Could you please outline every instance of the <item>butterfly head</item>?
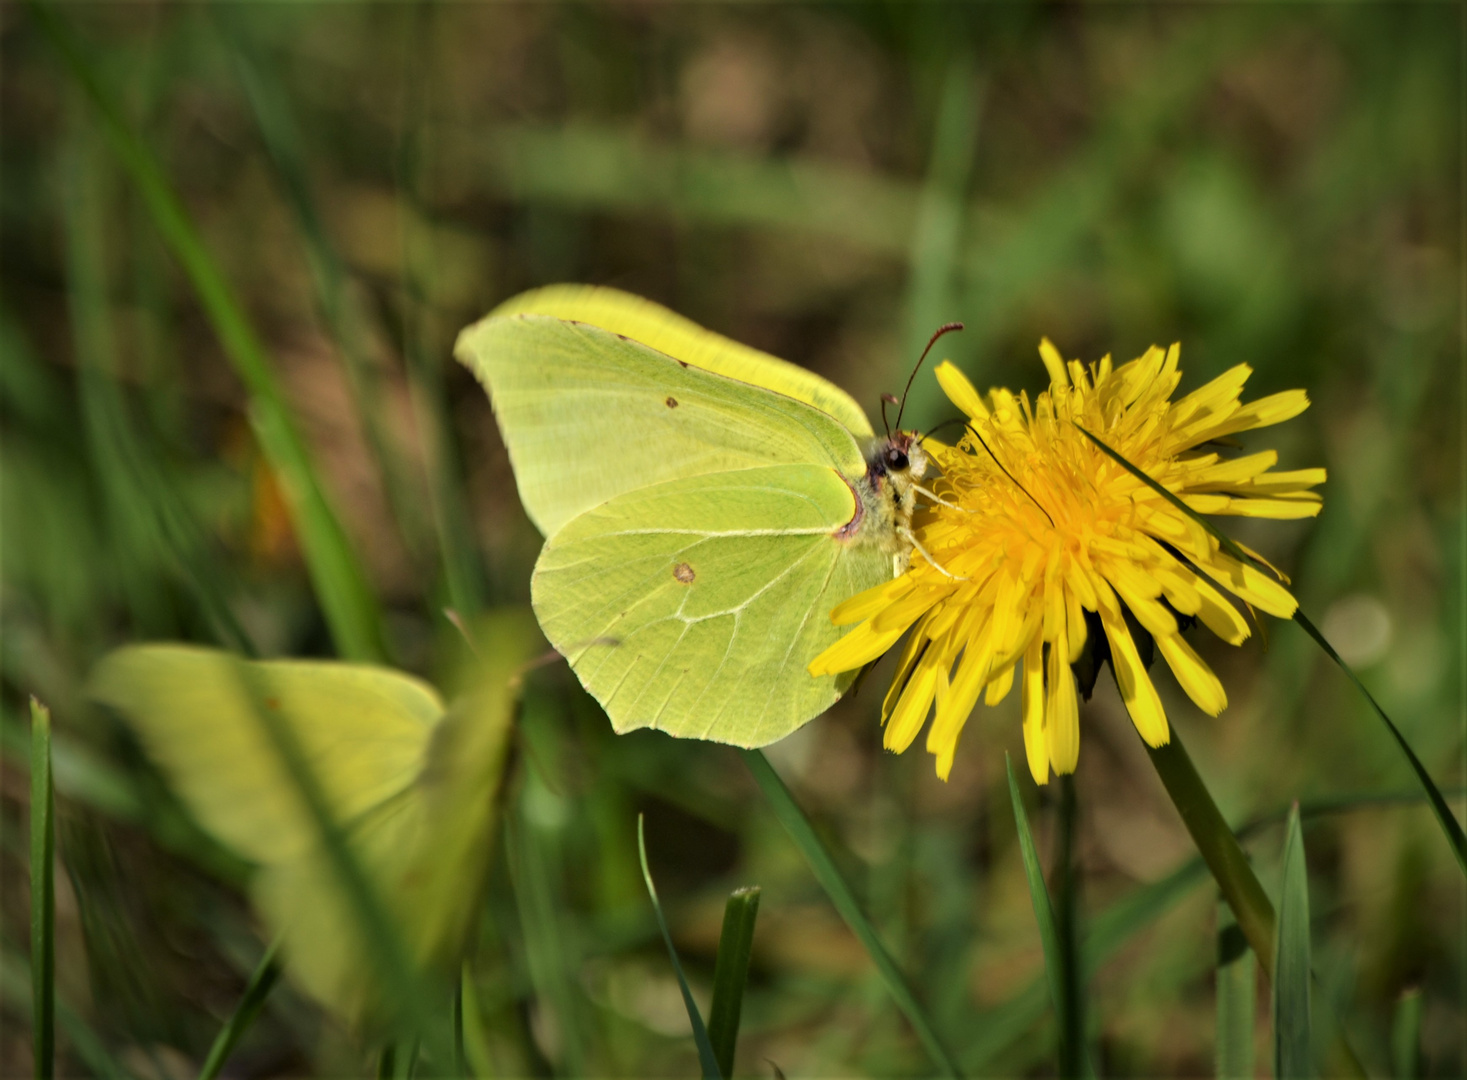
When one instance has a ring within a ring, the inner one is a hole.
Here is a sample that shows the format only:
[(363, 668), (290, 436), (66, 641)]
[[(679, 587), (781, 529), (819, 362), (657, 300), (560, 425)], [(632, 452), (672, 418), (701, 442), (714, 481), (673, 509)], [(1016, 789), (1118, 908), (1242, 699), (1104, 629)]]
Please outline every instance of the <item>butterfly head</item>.
[(919, 443), (920, 435), (914, 432), (896, 431), (882, 439), (877, 440), (868, 459), (869, 470), (876, 475), (889, 478), (895, 483), (918, 481), (924, 477), (928, 466), (928, 456)]

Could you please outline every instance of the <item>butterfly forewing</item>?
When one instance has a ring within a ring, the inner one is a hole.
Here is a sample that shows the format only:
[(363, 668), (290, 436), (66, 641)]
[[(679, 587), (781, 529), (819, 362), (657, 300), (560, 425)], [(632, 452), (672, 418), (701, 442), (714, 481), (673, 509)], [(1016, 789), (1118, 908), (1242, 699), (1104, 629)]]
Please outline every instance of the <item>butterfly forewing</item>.
[(706, 371), (601, 328), (539, 315), (488, 318), (461, 333), (455, 354), (487, 385), (509, 453), (521, 499), (534, 523), (549, 538), (571, 518), (622, 493), (676, 478), (782, 463), (810, 463), (830, 466), (856, 481), (867, 468), (855, 436), (833, 417), (796, 398)]

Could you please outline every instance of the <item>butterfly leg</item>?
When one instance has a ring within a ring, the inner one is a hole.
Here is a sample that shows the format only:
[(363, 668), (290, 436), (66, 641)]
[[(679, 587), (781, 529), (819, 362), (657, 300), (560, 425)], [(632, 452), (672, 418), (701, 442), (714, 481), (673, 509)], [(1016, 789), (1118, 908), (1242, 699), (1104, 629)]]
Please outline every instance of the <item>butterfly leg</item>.
[(912, 490), (935, 503), (971, 515), (977, 511), (962, 507), (943, 498), (923, 487), (913, 484)]
[(953, 574), (936, 561), (931, 554), (927, 552), (910, 529), (904, 526), (899, 526), (897, 531), (899, 536), (911, 543), (914, 549), (918, 552), (937, 570), (945, 576), (955, 581), (969, 581), (969, 578)]

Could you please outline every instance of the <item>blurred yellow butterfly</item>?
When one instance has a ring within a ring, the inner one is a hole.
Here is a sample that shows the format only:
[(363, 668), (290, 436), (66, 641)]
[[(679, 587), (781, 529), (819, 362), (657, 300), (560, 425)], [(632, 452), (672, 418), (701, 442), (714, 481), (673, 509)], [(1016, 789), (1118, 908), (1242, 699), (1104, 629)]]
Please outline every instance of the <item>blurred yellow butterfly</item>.
[(375, 1015), (385, 1003), (371, 954), (312, 815), (256, 712), (270, 708), (294, 735), (357, 859), (384, 903), (412, 959), (426, 969), (450, 969), (460, 953), (492, 849), (497, 801), (518, 693), (518, 672), (540, 641), (527, 611), (496, 613), (475, 634), (483, 659), (469, 690), (447, 707), (432, 686), (391, 669), (322, 661), (246, 661), (216, 650), (180, 645), (130, 645), (101, 661), (88, 686), (92, 698), (119, 711), (200, 824), (222, 843), (258, 867), (250, 894), (273, 934), (280, 935), (287, 971), (314, 997), (351, 1021)]

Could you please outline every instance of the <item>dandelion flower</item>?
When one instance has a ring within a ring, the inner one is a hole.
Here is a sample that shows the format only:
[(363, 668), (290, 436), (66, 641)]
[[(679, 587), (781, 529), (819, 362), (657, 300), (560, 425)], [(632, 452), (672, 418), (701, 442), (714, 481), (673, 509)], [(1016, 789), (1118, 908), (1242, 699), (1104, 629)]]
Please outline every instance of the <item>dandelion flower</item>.
[(1108, 654), (1124, 703), (1141, 737), (1154, 748), (1169, 742), (1168, 721), (1146, 665), (1152, 641), (1188, 696), (1207, 714), (1218, 715), (1228, 700), (1220, 681), (1180, 634), (1195, 620), (1234, 646), (1249, 636), (1249, 625), (1226, 594), (1275, 617), (1290, 618), (1297, 604), (1285, 585), (1222, 551), (1215, 538), (1102, 451), (1084, 434), (1088, 430), (1198, 513), (1296, 519), (1318, 514), (1325, 469), (1275, 472), (1276, 451), (1229, 456), (1217, 439), (1293, 418), (1309, 406), (1303, 390), (1284, 391), (1243, 405), (1239, 396), (1252, 369), (1241, 364), (1176, 402), (1179, 348), (1152, 348), (1127, 365), (1066, 363), (1046, 339), (1039, 348), (1052, 383), (1034, 402), (998, 388), (983, 399), (957, 367), (945, 362), (936, 370), (941, 387), (968, 419), (967, 432), (954, 448), (929, 442), (929, 452), (942, 471), (932, 502), (913, 524), (918, 545), (905, 574), (839, 604), (830, 617), (839, 625), (860, 624), (810, 664), (811, 674), (831, 674), (860, 667), (880, 656), (911, 630), (883, 708), (884, 745), (900, 753), (911, 744), (935, 708), (926, 743), (942, 779), (948, 778), (963, 727), (980, 697), (996, 705), (1020, 682), (1026, 759), (1037, 783), (1075, 770), (1079, 751), (1078, 689), (1074, 672), (1094, 629), (1091, 657)]

